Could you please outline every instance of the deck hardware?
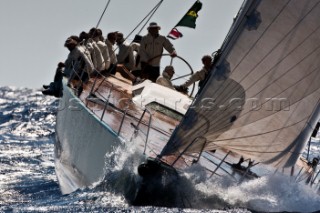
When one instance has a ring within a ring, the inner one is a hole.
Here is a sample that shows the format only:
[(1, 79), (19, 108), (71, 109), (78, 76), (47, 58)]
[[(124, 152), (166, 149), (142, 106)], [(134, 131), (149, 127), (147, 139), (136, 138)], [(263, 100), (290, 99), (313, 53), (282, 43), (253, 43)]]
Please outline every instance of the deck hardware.
[(171, 166), (175, 166), (174, 165), (187, 150), (199, 139), (203, 139), (205, 140), (202, 148), (200, 154), (199, 152), (199, 156), (197, 160), (198, 161), (200, 157), (206, 143), (206, 138), (202, 137), (198, 137), (196, 138), (183, 150), (171, 165)]
[(127, 107), (123, 113), (123, 115), (120, 125), (118, 132), (118, 136), (119, 136), (123, 125), (124, 120), (126, 116), (128, 108)]
[(102, 121), (106, 110), (109, 103), (109, 100), (113, 89), (113, 85), (112, 83), (110, 90), (109, 91), (108, 98), (106, 100), (104, 108), (101, 116), (100, 121)]
[(220, 162), (219, 164), (215, 169), (210, 176), (210, 179), (212, 177), (221, 166), (224, 161), (231, 152), (230, 150)]

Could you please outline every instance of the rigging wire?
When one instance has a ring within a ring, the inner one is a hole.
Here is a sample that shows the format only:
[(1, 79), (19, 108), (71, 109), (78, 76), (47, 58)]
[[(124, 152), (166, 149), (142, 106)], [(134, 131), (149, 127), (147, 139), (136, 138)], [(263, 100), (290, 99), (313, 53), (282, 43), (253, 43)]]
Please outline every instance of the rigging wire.
[[(126, 41), (128, 37), (131, 36), (132, 33), (145, 21), (145, 22), (139, 31), (138, 33), (139, 35), (148, 22), (153, 16), (163, 2), (163, 0), (160, 0), (151, 10), (137, 25), (128, 35), (125, 39)], [(104, 9), (96, 25), (96, 28), (98, 28), (103, 17), (111, 1), (112, 0), (108, 0)]]
[(96, 28), (98, 28), (98, 26), (99, 26), (102, 19), (106, 11), (106, 10), (108, 7), (111, 1), (112, 0), (108, 0), (108, 1), (99, 19), (96, 25)]
[(145, 21), (145, 22), (139, 31), (138, 33), (139, 35), (148, 22), (153, 16), (160, 6), (162, 4), (163, 0), (160, 0), (151, 10), (136, 26), (124, 39), (125, 40), (127, 40), (140, 25)]
[[(145, 21), (145, 23), (141, 28), (138, 33), (139, 35), (143, 29), (150, 20), (155, 13), (158, 9), (162, 3), (164, 1), (162, 0), (149, 12), (148, 16), (149, 14), (149, 18)], [(141, 24), (142, 22), (145, 18), (140, 22)], [(153, 13), (152, 11), (153, 9)]]

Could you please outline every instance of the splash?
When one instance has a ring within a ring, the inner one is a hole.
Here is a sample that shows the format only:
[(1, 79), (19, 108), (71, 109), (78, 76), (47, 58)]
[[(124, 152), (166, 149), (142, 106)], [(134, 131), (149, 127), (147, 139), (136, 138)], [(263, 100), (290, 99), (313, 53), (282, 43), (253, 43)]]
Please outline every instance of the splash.
[(140, 182), (140, 178), (137, 173), (137, 166), (145, 160), (145, 156), (137, 148), (133, 142), (129, 142), (123, 141), (124, 146), (120, 146), (116, 148), (113, 152), (106, 155), (106, 166), (105, 177), (100, 186), (106, 190), (114, 192), (116, 194), (123, 195), (129, 203), (135, 198), (137, 188)]
[[(232, 208), (239, 207), (247, 209), (251, 209), (257, 211), (280, 212), (278, 211), (309, 212), (320, 210), (320, 195), (309, 187), (308, 187), (303, 183), (297, 183), (280, 174), (268, 176), (246, 181), (239, 184), (236, 183), (228, 177), (217, 177), (208, 179), (203, 168), (198, 165), (194, 165), (184, 172), (184, 175), (189, 181), (189, 188), (184, 186), (184, 195), (193, 194), (193, 199), (189, 198), (193, 203), (191, 204), (196, 208), (206, 208), (210, 209), (228, 206)], [(190, 185), (194, 185), (194, 189)]]

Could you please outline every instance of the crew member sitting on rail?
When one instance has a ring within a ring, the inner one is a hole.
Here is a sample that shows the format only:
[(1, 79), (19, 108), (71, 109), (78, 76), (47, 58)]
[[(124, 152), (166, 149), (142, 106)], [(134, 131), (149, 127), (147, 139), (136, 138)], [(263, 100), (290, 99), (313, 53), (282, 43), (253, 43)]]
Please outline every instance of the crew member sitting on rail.
[(117, 37), (116, 42), (119, 48), (119, 52), (117, 55), (117, 60), (118, 62), (116, 71), (117, 71), (124, 77), (132, 81), (133, 84), (139, 83), (140, 82), (140, 78), (137, 77), (132, 74), (131, 71), (135, 66), (134, 55), (132, 47), (129, 44), (125, 43), (125, 40), (122, 33), (121, 32), (117, 32)]
[(107, 45), (106, 45), (102, 34), (102, 30), (97, 28), (91, 28), (89, 32), (89, 37), (91, 37), (96, 43), (100, 50), (103, 57), (103, 58), (105, 65), (104, 70), (108, 70), (110, 66), (110, 60), (109, 51)]
[(80, 43), (81, 47), (83, 47), (86, 54), (87, 54), (88, 58), (92, 58), (91, 59), (95, 70), (89, 75), (94, 75), (101, 71), (105, 69), (105, 66), (104, 59), (100, 50), (100, 49), (97, 44), (90, 36), (88, 33), (83, 31), (83, 32), (80, 33), (79, 37), (81, 41)]
[[(58, 65), (53, 84), (48, 85), (44, 85), (45, 90), (42, 93), (45, 95), (52, 95), (59, 94), (60, 89), (62, 89), (62, 85), (61, 81), (63, 76), (60, 77), (60, 72), (65, 76), (69, 77), (68, 86), (73, 79), (79, 79), (82, 88), (82, 83), (88, 81), (89, 77), (88, 73), (92, 72), (94, 68), (91, 59), (85, 54), (83, 50), (79, 45), (80, 40), (78, 36), (70, 36), (65, 42), (64, 46), (70, 51), (68, 57), (64, 63), (60, 62)], [(61, 69), (64, 67), (63, 72)]]
[(70, 51), (69, 55), (64, 64), (65, 64), (64, 73), (68, 78), (69, 76), (69, 81), (68, 83), (74, 79), (81, 79), (82, 82), (87, 82), (89, 78), (89, 73), (93, 72), (94, 68), (93, 64), (90, 58), (84, 53), (83, 48), (81, 48), (79, 44), (80, 40), (79, 37), (75, 36), (70, 36), (66, 41), (64, 46)]
[(62, 97), (63, 93), (62, 92), (63, 88), (62, 85), (63, 71), (64, 63), (60, 62), (58, 64), (54, 78), (54, 81), (52, 82), (48, 85), (43, 85), (44, 90), (41, 92), (45, 95), (49, 95), (54, 96), (58, 98), (58, 97)]
[(116, 43), (117, 33), (115, 32), (110, 32), (109, 34), (108, 32), (107, 39), (106, 38), (105, 42), (107, 46), (110, 59), (110, 66), (108, 70), (107, 69), (107, 73), (114, 74), (115, 74), (116, 70), (117, 58), (115, 53), (114, 44)]
[(117, 55), (117, 60), (119, 64), (123, 64), (128, 70), (132, 70), (134, 67), (135, 66), (133, 49), (130, 45), (126, 43), (124, 37), (123, 38), (123, 33), (119, 32), (117, 34), (116, 44), (117, 43), (119, 50), (118, 54)]

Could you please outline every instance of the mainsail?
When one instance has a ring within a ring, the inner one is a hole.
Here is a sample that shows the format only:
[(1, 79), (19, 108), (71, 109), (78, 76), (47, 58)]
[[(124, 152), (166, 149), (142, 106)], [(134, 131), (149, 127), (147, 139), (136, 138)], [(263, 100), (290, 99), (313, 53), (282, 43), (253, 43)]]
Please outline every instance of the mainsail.
[(263, 1), (251, 0), (245, 1), (221, 48), (222, 52), (219, 60), (213, 69), (206, 85), (197, 96), (183, 119), (162, 151), (161, 156), (177, 153), (185, 150), (189, 153), (202, 151), (204, 140), (197, 140), (198, 138), (206, 138), (205, 150), (211, 150), (221, 148), (231, 151), (260, 162), (280, 167), (292, 166), (298, 159), (320, 117), (320, 15), (320, 0), (267, 0)]

